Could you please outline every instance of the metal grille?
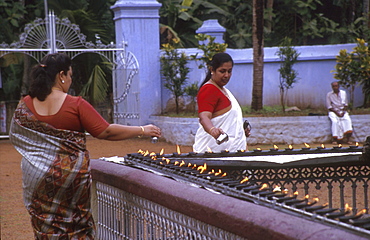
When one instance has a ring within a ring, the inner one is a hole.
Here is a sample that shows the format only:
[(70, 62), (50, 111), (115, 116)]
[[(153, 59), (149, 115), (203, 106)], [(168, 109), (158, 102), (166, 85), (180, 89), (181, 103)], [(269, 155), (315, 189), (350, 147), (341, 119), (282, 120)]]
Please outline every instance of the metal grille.
[(139, 98), (140, 90), (138, 74), (139, 72), (139, 65), (135, 55), (125, 50), (127, 43), (124, 42), (116, 44), (111, 43), (105, 46), (100, 40), (100, 36), (96, 35), (95, 43), (86, 41), (86, 36), (80, 32), (79, 26), (66, 19), (60, 19), (52, 12), (44, 19), (39, 18), (25, 26), (25, 30), (20, 37), (20, 41), (10, 44), (0, 43), (0, 58), (7, 54), (16, 53), (22, 53), (33, 57), (36, 61), (40, 61), (47, 53), (64, 52), (73, 59), (82, 54), (99, 54), (105, 60), (112, 63), (113, 69), (112, 75), (113, 81), (113, 92), (114, 122), (129, 125), (139, 125), (140, 121), (140, 103)]
[(98, 208), (98, 239), (107, 240), (136, 239), (138, 240), (149, 239), (162, 240), (160, 239), (172, 240), (199, 240), (228, 239), (232, 240), (245, 239), (236, 235), (204, 223), (192, 218), (164, 207), (158, 204), (103, 183), (97, 182), (96, 186), (97, 190)]
[[(347, 202), (352, 208), (352, 212), (356, 213), (360, 210), (365, 209), (369, 212), (369, 197), (370, 167), (368, 162), (359, 160), (361, 156), (361, 148), (343, 148), (340, 149), (281, 151), (243, 152), (245, 153), (216, 153), (194, 154), (195, 153), (183, 154), (179, 158), (176, 154), (168, 156), (172, 161), (178, 161), (185, 160), (185, 162), (201, 165), (206, 161), (209, 169), (220, 169), (233, 179), (239, 181), (247, 177), (249, 183), (258, 185), (267, 184), (270, 190), (277, 186), (287, 190), (291, 193), (298, 191), (301, 196), (308, 195), (312, 197), (318, 197), (322, 203), (328, 203), (329, 208), (338, 208), (343, 211)], [(260, 157), (266, 158), (271, 157), (277, 157), (282, 159), (301, 156), (301, 160), (288, 163), (280, 164), (255, 160)]]
[[(336, 226), (340, 226), (348, 230), (369, 234), (370, 224), (370, 218), (355, 220), (362, 216), (357, 214), (349, 215), (349, 210), (328, 207), (324, 204), (315, 206), (316, 200), (311, 203), (303, 198), (299, 199), (294, 196), (279, 195), (271, 190), (272, 185), (279, 182), (285, 186), (289, 183), (296, 189), (300, 183), (306, 184), (304, 191), (308, 192), (308, 184), (313, 184), (318, 189), (328, 184), (329, 198), (333, 198), (333, 193), (338, 191), (342, 204), (344, 200), (344, 183), (349, 183), (353, 201), (359, 203), (356, 199), (356, 180), (363, 183), (365, 207), (368, 211), (368, 195), (369, 169), (367, 162), (359, 159), (361, 155), (361, 149), (356, 149), (357, 153), (350, 149), (326, 149), (326, 154), (331, 153), (333, 157), (318, 157), (315, 151), (299, 151), (299, 153), (313, 153), (306, 156), (306, 160), (283, 164), (256, 162), (250, 163), (245, 159), (249, 157), (255, 159), (259, 156), (270, 154), (265, 152), (221, 153), (196, 153), (164, 155), (159, 156), (151, 155), (129, 154), (125, 159), (124, 163), (150, 171), (164, 173), (172, 178), (190, 182), (215, 191), (249, 201), (295, 215), (306, 218), (320, 220), (321, 223)], [(199, 166), (207, 160), (207, 172), (201, 174), (196, 170), (185, 166), (189, 163)], [(210, 168), (220, 169), (224, 172), (229, 173), (225, 179), (209, 172)], [(260, 188), (262, 182), (270, 183), (270, 188), (264, 189)], [(246, 177), (250, 178), (249, 182), (241, 184), (240, 180)], [(176, 164), (184, 160), (186, 164), (181, 167)], [(339, 190), (333, 188), (335, 183), (339, 184)], [(279, 152), (274, 152), (284, 158), (288, 158)], [(307, 160), (307, 158), (316, 156), (315, 160)], [(292, 151), (291, 156), (296, 153)], [(281, 177), (276, 180), (276, 176)]]
[(260, 168), (256, 167), (240, 168), (236, 170), (230, 170), (224, 169), (228, 174), (236, 179), (241, 180), (247, 175), (251, 182), (261, 185), (265, 183), (270, 187), (277, 186), (281, 186), (282, 188), (291, 190), (291, 192), (299, 192), (303, 195), (308, 195), (318, 197), (323, 202), (327, 202), (330, 208), (337, 208), (344, 210), (346, 202), (351, 205), (353, 213), (357, 213), (358, 210), (364, 209), (369, 210), (369, 196), (370, 166), (359, 163), (346, 162), (341, 164), (334, 164), (332, 159), (328, 159), (328, 166), (322, 166), (318, 165), (314, 166), (298, 167), (280, 167)]

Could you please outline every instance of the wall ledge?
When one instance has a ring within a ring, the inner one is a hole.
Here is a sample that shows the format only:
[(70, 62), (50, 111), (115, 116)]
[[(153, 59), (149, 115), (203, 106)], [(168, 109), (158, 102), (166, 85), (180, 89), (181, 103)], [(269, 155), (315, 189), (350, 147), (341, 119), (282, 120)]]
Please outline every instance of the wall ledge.
[(242, 237), (253, 240), (262, 239), (304, 239), (308, 240), (319, 239), (330, 239), (345, 240), (354, 239), (359, 240), (366, 239), (358, 234), (335, 227), (324, 224), (287, 213), (246, 201), (241, 200), (221, 194), (217, 194), (191, 185), (135, 168), (101, 160), (91, 160), (92, 176), (94, 180), (107, 184), (151, 201), (170, 209)]

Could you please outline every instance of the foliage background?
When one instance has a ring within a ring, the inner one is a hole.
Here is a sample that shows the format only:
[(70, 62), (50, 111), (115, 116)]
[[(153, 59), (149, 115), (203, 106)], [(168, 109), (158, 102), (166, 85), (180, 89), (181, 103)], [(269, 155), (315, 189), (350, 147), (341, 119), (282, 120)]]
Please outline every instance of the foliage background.
[[(368, 33), (367, 19), (363, 15), (368, 13), (368, 1), (356, 0), (265, 0), (264, 23), (265, 47), (277, 46), (281, 42), (283, 38), (288, 37), (292, 39), (292, 45), (337, 44), (354, 42), (357, 37), (365, 38)], [(160, 12), (160, 23), (168, 27), (174, 31), (173, 34), (179, 37), (185, 47), (195, 47), (197, 42), (194, 38), (195, 32), (201, 25), (204, 20), (213, 19), (218, 19), (219, 23), (227, 29), (225, 36), (225, 41), (230, 48), (252, 48), (252, 1), (234, 0), (195, 0), (191, 1), (175, 0), (158, 0), (162, 5)]]
[[(368, 29), (368, 17), (369, 0), (265, 0), (264, 17), (264, 47), (278, 46), (285, 37), (291, 38), (294, 46), (305, 45), (350, 43), (355, 42), (357, 37), (367, 41)], [(218, 19), (219, 23), (226, 28), (225, 41), (229, 48), (252, 48), (252, 1), (236, 0), (158, 0), (162, 5), (159, 11), (161, 28), (159, 32), (162, 45), (174, 37), (178, 37), (182, 47), (197, 47), (198, 43), (195, 32), (202, 24), (204, 20), (213, 19)], [(87, 36), (87, 41), (96, 41), (96, 35), (105, 44), (115, 40), (113, 13), (110, 7), (115, 4), (117, 0), (48, 0), (48, 10), (53, 10), (59, 18), (68, 17), (72, 23), (79, 25), (82, 33)], [(36, 19), (45, 17), (44, 0), (0, 0), (0, 43), (11, 43), (18, 40), (26, 24)], [(97, 56), (77, 60), (75, 64), (82, 64), (74, 75), (75, 82), (73, 88), (76, 94), (80, 94), (83, 89), (97, 89), (104, 94), (86, 93), (91, 95), (86, 97), (93, 103), (108, 99), (111, 91), (111, 79), (109, 67)], [(19, 97), (27, 88), (22, 60), (16, 64), (20, 65), (10, 67), (1, 60), (0, 65), (4, 83), (8, 79), (14, 79), (6, 87), (12, 93), (4, 94), (4, 88), (0, 88), (0, 100)], [(86, 87), (86, 84), (99, 84), (99, 88)], [(100, 73), (95, 75), (94, 79), (91, 79), (91, 72)], [(23, 80), (19, 82), (19, 76), (23, 76)], [(96, 100), (93, 95), (100, 96)]]

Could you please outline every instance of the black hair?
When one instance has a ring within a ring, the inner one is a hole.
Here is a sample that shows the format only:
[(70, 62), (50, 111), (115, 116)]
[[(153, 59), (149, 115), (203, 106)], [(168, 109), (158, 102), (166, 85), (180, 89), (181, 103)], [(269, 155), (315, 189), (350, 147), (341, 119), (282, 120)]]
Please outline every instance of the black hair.
[(234, 65), (234, 63), (232, 57), (228, 54), (223, 52), (221, 53), (216, 53), (212, 58), (212, 59), (209, 64), (209, 68), (206, 76), (205, 79), (200, 86), (200, 87), (204, 85), (207, 81), (211, 79), (211, 74), (212, 70), (216, 70), (218, 68), (223, 64), (227, 62), (232, 62), (232, 65)]
[(36, 97), (40, 101), (44, 101), (49, 94), (50, 94), (55, 83), (56, 75), (61, 72), (66, 75), (69, 70), (71, 66), (72, 62), (69, 56), (63, 53), (54, 53), (47, 55), (41, 60), (39, 64), (34, 66), (31, 71), (31, 79), (29, 91), (29, 95), (33, 98)]

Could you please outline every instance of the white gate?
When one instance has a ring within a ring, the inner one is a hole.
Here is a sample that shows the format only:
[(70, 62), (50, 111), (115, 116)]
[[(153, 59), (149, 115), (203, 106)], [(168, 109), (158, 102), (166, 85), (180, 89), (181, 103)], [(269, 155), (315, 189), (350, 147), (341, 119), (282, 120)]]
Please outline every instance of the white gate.
[(139, 66), (136, 57), (130, 52), (125, 51), (126, 43), (121, 43), (119, 48), (112, 43), (107, 45), (102, 44), (98, 36), (96, 36), (96, 43), (86, 42), (86, 36), (81, 33), (78, 25), (72, 23), (67, 19), (58, 19), (52, 11), (45, 19), (38, 18), (33, 22), (25, 26), (25, 31), (21, 35), (19, 41), (11, 44), (0, 44), (0, 58), (8, 54), (15, 53), (22, 53), (30, 56), (39, 62), (47, 53), (63, 52), (69, 55), (73, 59), (79, 55), (86, 53), (92, 53), (99, 54), (113, 65), (112, 79), (113, 83), (113, 119), (115, 123), (131, 125), (136, 125), (140, 122), (139, 103), (139, 83), (138, 78)]

